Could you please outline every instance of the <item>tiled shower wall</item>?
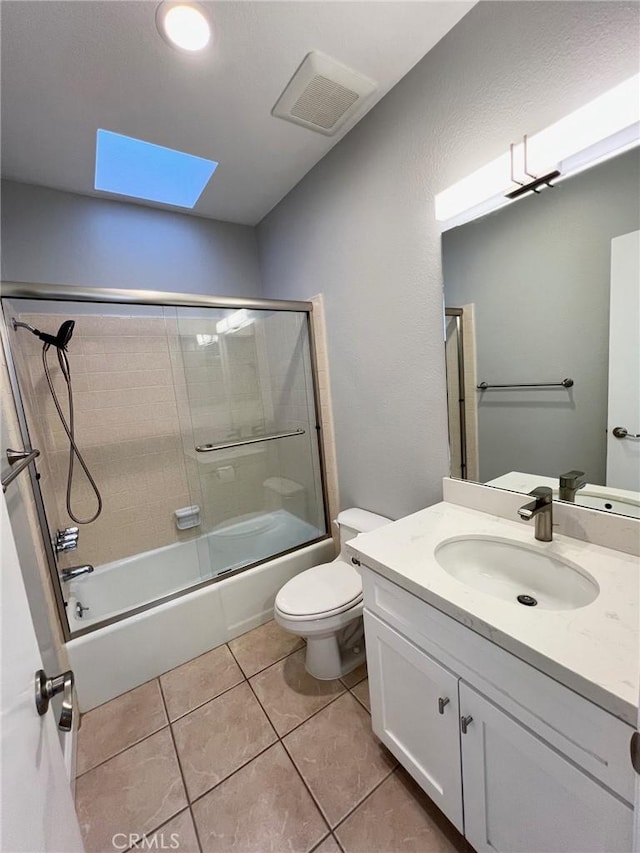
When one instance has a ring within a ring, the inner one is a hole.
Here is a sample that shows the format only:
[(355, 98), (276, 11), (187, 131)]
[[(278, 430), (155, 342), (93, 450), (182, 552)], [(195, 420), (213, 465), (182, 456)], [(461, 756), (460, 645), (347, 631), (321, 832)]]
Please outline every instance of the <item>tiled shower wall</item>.
[[(100, 564), (174, 542), (193, 533), (181, 533), (174, 527), (173, 510), (191, 503), (183, 457), (167, 330), (164, 317), (106, 317), (69, 315), (77, 322), (69, 350), (76, 417), (76, 439), (104, 500), (102, 515), (92, 524), (80, 525), (79, 549), (61, 556), (60, 566), (86, 562)], [(67, 514), (65, 503), (68, 442), (50, 396), (42, 366), (40, 341), (22, 331), (16, 350), (27, 357), (17, 360), (22, 388), (31, 386), (25, 403), (30, 410), (29, 424), (37, 423), (44, 456), (51, 474), (42, 485), (51, 530), (76, 524)], [(95, 513), (96, 499), (76, 460), (72, 504), (76, 514), (87, 517)], [(63, 411), (67, 410), (66, 389), (53, 350), (48, 355)], [(45, 330), (63, 318), (50, 315), (21, 315), (20, 319)]]
[[(77, 321), (69, 349), (76, 415), (76, 439), (103, 496), (103, 513), (94, 523), (80, 526), (79, 548), (61, 557), (60, 567), (88, 562), (98, 565), (195, 536), (230, 518), (265, 509), (266, 496), (262, 485), (268, 477), (285, 477), (301, 483), (310, 495), (320, 495), (318, 466), (309, 462), (313, 420), (311, 378), (304, 369), (287, 367), (287, 352), (293, 353), (302, 318), (289, 331), (268, 327), (279, 322), (279, 314), (233, 338), (223, 366), (217, 349), (195, 346), (195, 320), (176, 320), (175, 311), (166, 308), (166, 316), (94, 316), (66, 314)], [(68, 443), (48, 391), (41, 360), (41, 342), (21, 329), (14, 348), (33, 444), (41, 448), (41, 483), (51, 529), (73, 525), (65, 506)], [(308, 431), (304, 437), (257, 444), (227, 452), (196, 454), (197, 443), (221, 441), (233, 434), (251, 435), (254, 429), (281, 429), (300, 426)], [(72, 505), (81, 517), (93, 514), (97, 501), (76, 461)], [(175, 509), (197, 503), (202, 507), (203, 525), (188, 531), (177, 531), (173, 514)], [(39, 328), (50, 329), (64, 318), (60, 315), (21, 314), (19, 318)], [(48, 355), (63, 410), (67, 410), (66, 390), (54, 351)], [(321, 517), (321, 500), (313, 519)]]

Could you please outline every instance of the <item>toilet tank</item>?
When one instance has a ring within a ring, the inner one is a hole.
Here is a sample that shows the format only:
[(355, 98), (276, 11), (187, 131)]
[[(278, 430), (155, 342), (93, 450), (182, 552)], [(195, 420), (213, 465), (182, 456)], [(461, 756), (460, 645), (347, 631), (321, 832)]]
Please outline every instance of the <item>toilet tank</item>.
[(358, 508), (350, 508), (339, 513), (336, 521), (339, 527), (340, 535), (340, 558), (345, 557), (345, 544), (359, 534), (368, 532), (390, 523), (392, 520), (377, 514)]

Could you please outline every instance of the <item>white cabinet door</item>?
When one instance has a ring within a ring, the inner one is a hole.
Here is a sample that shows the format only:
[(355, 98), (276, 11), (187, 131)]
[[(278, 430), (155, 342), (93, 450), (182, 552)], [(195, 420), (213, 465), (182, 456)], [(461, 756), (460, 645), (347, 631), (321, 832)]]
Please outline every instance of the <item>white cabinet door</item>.
[(630, 808), (533, 734), (462, 681), (460, 685), (460, 712), (463, 717), (472, 717), (465, 734), (461, 735), (466, 838), (478, 853), (488, 851), (502, 853), (559, 853), (629, 853), (632, 847), (633, 815)]
[(2, 645), (0, 676), (0, 783), (0, 850), (39, 853), (81, 853), (83, 847), (52, 707), (41, 717), (36, 711), (34, 687), (35, 673), (43, 666), (31, 617), (5, 501), (0, 497), (1, 568), (0, 577), (1, 587)]
[(433, 801), (459, 830), (463, 831), (458, 695), (458, 678), (365, 609), (365, 630), (373, 730)]

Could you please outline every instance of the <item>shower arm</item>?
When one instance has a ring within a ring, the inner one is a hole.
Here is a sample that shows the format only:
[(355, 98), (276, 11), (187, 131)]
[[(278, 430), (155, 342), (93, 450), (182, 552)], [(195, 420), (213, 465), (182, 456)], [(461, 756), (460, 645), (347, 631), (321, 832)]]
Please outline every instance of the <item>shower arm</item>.
[(35, 335), (40, 335), (39, 331), (34, 327), (28, 323), (18, 320), (14, 317), (12, 320), (12, 324), (14, 331), (18, 328), (24, 328), (28, 330)]

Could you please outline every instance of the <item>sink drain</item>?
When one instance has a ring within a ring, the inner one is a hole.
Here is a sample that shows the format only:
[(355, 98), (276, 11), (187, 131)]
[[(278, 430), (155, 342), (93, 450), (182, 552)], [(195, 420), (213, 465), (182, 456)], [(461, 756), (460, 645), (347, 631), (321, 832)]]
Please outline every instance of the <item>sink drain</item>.
[(517, 595), (517, 600), (521, 605), (532, 607), (537, 605), (538, 601), (531, 596), (525, 594)]

